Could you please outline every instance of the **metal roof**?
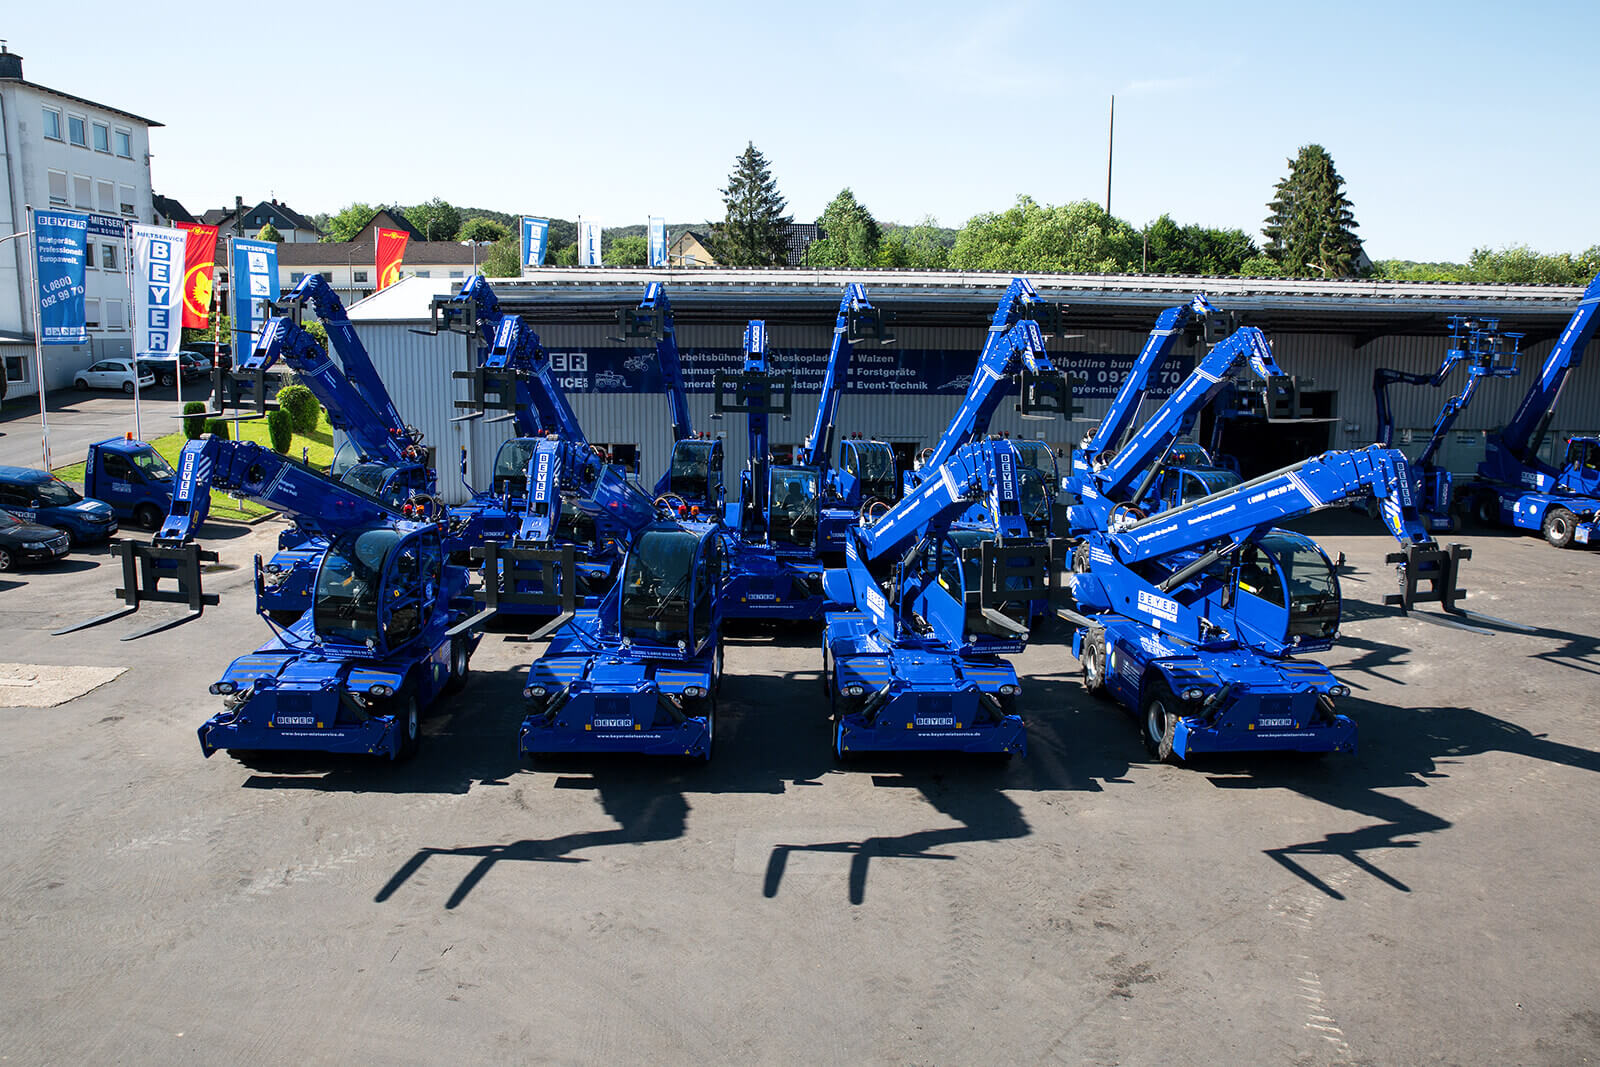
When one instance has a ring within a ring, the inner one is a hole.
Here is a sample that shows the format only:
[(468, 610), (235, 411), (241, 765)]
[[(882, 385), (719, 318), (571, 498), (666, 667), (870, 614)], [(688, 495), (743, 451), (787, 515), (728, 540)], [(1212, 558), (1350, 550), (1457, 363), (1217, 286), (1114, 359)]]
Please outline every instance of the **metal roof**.
[[(1028, 275), (1043, 297), (1067, 305), (1066, 328), (1148, 329), (1158, 311), (1201, 292), (1245, 323), (1273, 331), (1347, 334), (1357, 346), (1387, 335), (1442, 335), (1449, 315), (1500, 318), (1501, 329), (1527, 332), (1530, 343), (1559, 332), (1584, 291), (1580, 287), (1388, 281), (1322, 281), (1257, 278), (1078, 274)], [(925, 326), (985, 326), (997, 299), (1014, 275), (999, 273), (767, 269), (544, 268), (526, 279), (490, 279), (502, 305), (534, 322), (595, 322), (613, 319), (619, 307), (635, 303), (646, 282), (665, 282), (679, 322), (695, 324), (736, 322), (759, 317), (782, 323), (813, 323), (836, 307), (843, 286), (862, 282), (877, 305), (894, 312), (897, 321)], [(422, 312), (381, 316), (388, 321), (409, 321), (428, 317)]]

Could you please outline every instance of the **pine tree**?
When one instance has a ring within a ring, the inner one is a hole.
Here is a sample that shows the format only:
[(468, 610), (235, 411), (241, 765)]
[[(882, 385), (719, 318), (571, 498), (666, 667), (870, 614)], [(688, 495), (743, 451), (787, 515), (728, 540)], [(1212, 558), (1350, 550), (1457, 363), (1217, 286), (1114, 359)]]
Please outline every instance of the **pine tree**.
[(1267, 239), (1264, 250), (1287, 277), (1313, 276), (1328, 278), (1354, 277), (1362, 243), (1353, 232), (1357, 227), (1350, 200), (1343, 194), (1344, 181), (1335, 169), (1333, 159), (1321, 145), (1302, 146), (1294, 159), (1288, 161), (1289, 174), (1277, 184), (1263, 232)]
[(786, 261), (788, 229), (793, 218), (783, 213), (787, 201), (779, 193), (765, 156), (751, 142), (737, 159), (727, 187), (721, 190), (726, 208), (726, 220), (712, 225), (710, 251), (719, 263), (729, 266), (762, 266), (783, 265)]

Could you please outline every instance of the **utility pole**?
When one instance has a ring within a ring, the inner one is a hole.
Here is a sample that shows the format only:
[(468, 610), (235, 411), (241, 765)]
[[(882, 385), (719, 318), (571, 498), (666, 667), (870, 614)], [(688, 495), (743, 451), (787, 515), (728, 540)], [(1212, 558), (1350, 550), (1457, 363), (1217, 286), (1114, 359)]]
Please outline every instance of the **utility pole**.
[(1108, 142), (1107, 181), (1105, 207), (1108, 216), (1111, 212), (1111, 201), (1112, 171), (1114, 148), (1114, 93), (1110, 99), (1110, 111), (1108, 125)]

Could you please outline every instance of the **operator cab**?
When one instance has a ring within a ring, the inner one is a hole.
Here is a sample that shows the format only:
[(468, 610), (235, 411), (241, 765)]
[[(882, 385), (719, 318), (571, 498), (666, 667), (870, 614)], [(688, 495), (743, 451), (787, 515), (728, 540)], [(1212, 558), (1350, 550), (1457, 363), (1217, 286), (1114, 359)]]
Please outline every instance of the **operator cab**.
[(711, 638), (719, 608), (718, 592), (723, 582), (725, 570), (720, 536), (710, 527), (688, 527), (673, 523), (661, 523), (642, 531), (629, 552), (623, 568), (618, 607), (621, 637), (638, 655), (649, 656), (652, 652), (666, 658), (689, 658), (699, 653)]
[(1333, 565), (1318, 545), (1307, 536), (1276, 528), (1241, 549), (1231, 574), (1233, 615), (1237, 626), (1262, 644), (1309, 650), (1329, 648), (1339, 629), (1341, 590)]
[(841, 442), (841, 492), (846, 504), (853, 508), (859, 508), (869, 501), (876, 500), (892, 506), (900, 497), (900, 479), (896, 468), (895, 455), (890, 442), (852, 438)]
[(769, 537), (774, 543), (812, 550), (815, 546), (819, 517), (821, 478), (818, 469), (808, 466), (775, 466), (770, 469), (769, 488)]
[(314, 589), (312, 620), (314, 631), (322, 641), (363, 647), (380, 655), (400, 648), (422, 632), (436, 605), (442, 570), (442, 553), (436, 528), (429, 526), (408, 532), (381, 525), (345, 531), (335, 537), (318, 568)]
[(528, 490), (527, 479), (527, 469), (538, 443), (538, 438), (514, 438), (502, 443), (496, 454), (490, 490), (495, 494), (515, 498), (525, 496)]
[[(993, 531), (978, 529), (950, 529), (938, 543), (931, 560), (937, 572), (937, 582), (963, 609), (962, 633), (972, 635), (980, 635), (1015, 640), (1015, 635), (983, 615), (979, 607), (969, 604), (966, 593), (980, 590), (982, 579), (982, 565), (976, 555), (984, 542), (994, 540)], [(1031, 598), (1025, 597), (1018, 600), (1005, 600), (995, 610), (1024, 626), (1029, 624), (1031, 612)], [(1007, 588), (1025, 590), (1024, 579), (1013, 577), (1004, 580)], [(970, 552), (973, 558), (962, 558)]]
[(1590, 437), (1575, 437), (1569, 440), (1562, 467), (1560, 487), (1574, 492), (1591, 493), (1600, 492), (1600, 438)]
[(679, 497), (687, 503), (704, 507), (713, 506), (719, 511), (724, 494), (722, 441), (715, 438), (686, 438), (675, 442), (671, 455), (665, 491)]
[(426, 469), (415, 465), (396, 466), (375, 461), (357, 463), (347, 468), (339, 479), (341, 484), (386, 502), (397, 509), (417, 495), (428, 495), (427, 474)]

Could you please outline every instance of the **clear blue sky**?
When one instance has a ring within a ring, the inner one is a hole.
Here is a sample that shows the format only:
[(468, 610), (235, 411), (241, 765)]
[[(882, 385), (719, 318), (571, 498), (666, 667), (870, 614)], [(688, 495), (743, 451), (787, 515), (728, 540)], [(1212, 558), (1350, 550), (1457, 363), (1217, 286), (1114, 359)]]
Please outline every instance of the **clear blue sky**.
[[(1114, 213), (1139, 226), (1159, 216), (1257, 232), (1273, 187), (1299, 145), (1321, 142), (1335, 158), (1372, 257), (1463, 260), (1474, 247), (1525, 243), (1543, 251), (1578, 251), (1600, 242), (1600, 122), (1595, 95), (1600, 5), (1585, 2), (1260, 4), (874, 3), (800, 5), (657, 2), (416, 4), (190, 8), (189, 17), (143, 18), (126, 5), (89, 0), (66, 22), (51, 4), (15, 4), (0, 26), (30, 80), (153, 117), (154, 186), (194, 210), (275, 196), (302, 212), (333, 211), (355, 200), (408, 203), (439, 196), (458, 204), (624, 225), (658, 213), (677, 223), (722, 217), (719, 189), (747, 140), (765, 152), (796, 220), (811, 221), (845, 185), (880, 219), (908, 223), (930, 215), (948, 227), (1009, 206), (1020, 192), (1047, 203), (1105, 198), (1107, 103), (1117, 95)], [(162, 53), (177, 59), (173, 79), (152, 74)]]

